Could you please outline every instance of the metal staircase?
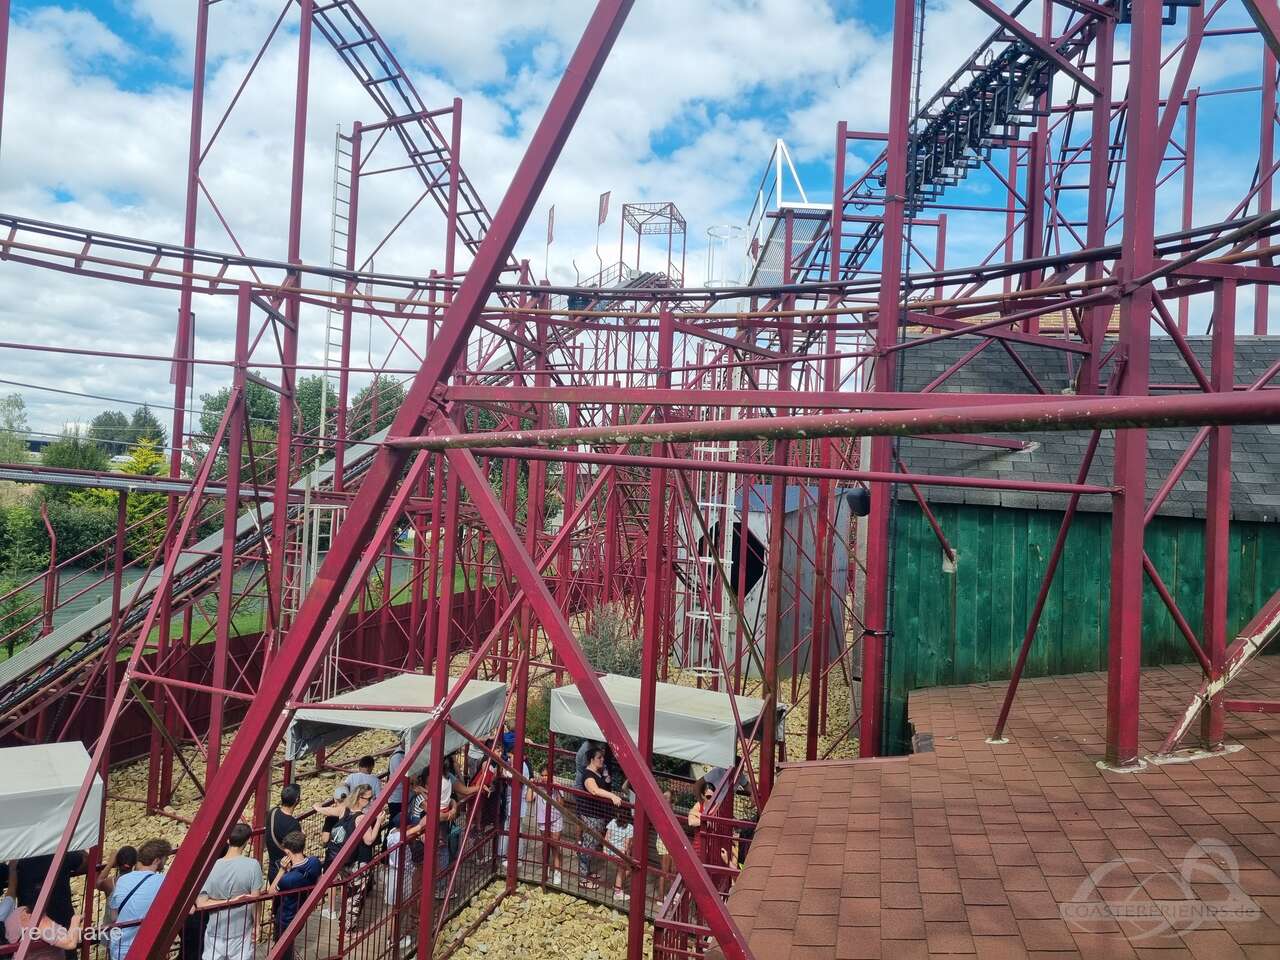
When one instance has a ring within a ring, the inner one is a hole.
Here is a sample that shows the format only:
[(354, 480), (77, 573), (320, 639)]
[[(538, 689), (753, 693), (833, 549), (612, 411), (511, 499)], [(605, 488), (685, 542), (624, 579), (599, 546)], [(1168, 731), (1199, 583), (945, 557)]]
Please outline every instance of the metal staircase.
[[(376, 104), (385, 119), (396, 121), (388, 129), (400, 142), (426, 188), (443, 213), (448, 211), (450, 175), (453, 158), (449, 142), (389, 47), (354, 0), (335, 0), (315, 5), (312, 20), (314, 27), (330, 44)], [(473, 185), (459, 165), (458, 183), (457, 232), (460, 241), (473, 255), (491, 224), (491, 216)], [(513, 270), (518, 267), (512, 258), (510, 265)]]
[[(947, 189), (961, 183), (997, 149), (1019, 139), (1024, 129), (1040, 117), (1038, 101), (1047, 92), (1060, 68), (1052, 58), (1000, 26), (916, 114), (911, 126), (914, 132), (908, 163), (908, 215), (919, 214), (924, 204), (937, 200)], [(843, 210), (853, 212), (883, 201), (885, 158), (883, 154), (843, 192)], [(848, 277), (862, 268), (880, 239), (880, 224), (866, 222), (848, 244), (843, 243), (839, 275)], [(829, 269), (830, 227), (814, 245), (797, 254), (796, 277), (807, 282), (827, 278)], [(1093, 23), (1104, 13), (1085, 13), (1086, 21), (1056, 48), (1064, 60), (1072, 60), (1088, 49), (1094, 35)], [(1168, 6), (1197, 5), (1200, 0), (1177, 0)]]

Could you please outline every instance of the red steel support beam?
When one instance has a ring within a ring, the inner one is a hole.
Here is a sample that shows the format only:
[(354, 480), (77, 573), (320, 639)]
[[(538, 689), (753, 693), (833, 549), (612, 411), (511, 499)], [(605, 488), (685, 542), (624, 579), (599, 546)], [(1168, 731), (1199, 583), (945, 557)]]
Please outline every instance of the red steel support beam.
[[(1108, 662), (1106, 761), (1115, 767), (1131, 767), (1139, 762), (1138, 717), (1142, 644), (1144, 507), (1146, 492), (1147, 439), (1145, 428), (1122, 431), (1115, 440), (1114, 484), (1121, 489), (1113, 509)], [(1161, 156), (1158, 148), (1161, 3), (1134, 4), (1126, 146), (1124, 217), (1121, 255), (1116, 268), (1122, 280), (1131, 282), (1149, 272), (1154, 266), (1154, 197), (1150, 186), (1156, 182)], [(1120, 391), (1132, 397), (1148, 394), (1153, 287), (1148, 283), (1126, 288), (1120, 302), (1120, 349), (1125, 365)]]
[[(659, 468), (650, 472), (643, 609), (643, 638), (637, 749), (646, 766), (651, 765), (654, 737), (657, 674), (665, 643), (661, 632), (666, 598), (663, 590), (666, 549), (665, 521), (667, 479), (666, 470)], [(634, 847), (637, 865), (631, 873), (627, 947), (627, 960), (642, 960), (649, 859), (649, 832), (652, 818), (672, 815), (654, 807), (652, 815), (642, 805), (636, 804), (634, 821)], [(674, 341), (672, 315), (664, 311), (659, 333), (658, 356), (660, 371), (657, 376), (658, 385), (669, 386)]]
[[(240, 486), (243, 433), (248, 421), (248, 406), (244, 405), (227, 425), (226, 481), (227, 491), (223, 508), (223, 524), (212, 675), (212, 687), (220, 691), (227, 688), (228, 662), (233, 613), (235, 563), (239, 501), (237, 495)], [(241, 395), (244, 390), (247, 371), (249, 331), (251, 315), (251, 288), (243, 283), (238, 295), (235, 340), (236, 366), (232, 389), (234, 394)], [(225, 698), (220, 692), (210, 696), (210, 706), (205, 781), (210, 781), (215, 776), (220, 762)], [(286, 511), (280, 510), (278, 518), (281, 522)]]
[[(202, 123), (210, 0), (197, 0), (193, 60), (193, 83), (189, 135), (186, 192), (184, 210), (183, 245), (187, 250), (196, 246), (200, 167), (202, 150)], [(180, 477), (185, 430), (185, 405), (190, 366), (181, 361), (191, 359), (194, 321), (192, 307), (194, 258), (187, 253), (182, 260), (182, 272), (187, 275), (181, 282), (178, 322), (172, 372), (174, 388), (174, 404), (171, 439), (170, 473), (172, 477)], [(176, 510), (176, 499), (170, 497), (170, 510)]]
[[(914, 0), (896, 0), (890, 81), (890, 94), (881, 275), (875, 336), (878, 353), (874, 368), (874, 388), (883, 393), (895, 390), (895, 357), (888, 351), (898, 338), (902, 271), (902, 246), (907, 184), (907, 152), (909, 141), (909, 113), (911, 100), (916, 6)], [(859, 751), (862, 757), (879, 756), (883, 750), (884, 689), (887, 648), (891, 641), (890, 560), (894, 487), (879, 483), (872, 488), (871, 509), (867, 524), (866, 592), (862, 646), (862, 704)], [(893, 443), (886, 435), (872, 439), (870, 470), (880, 472), (892, 471)]]
[[(1110, 18), (1102, 18), (1097, 25), (1094, 43), (1094, 71), (1100, 93), (1094, 99), (1090, 113), (1090, 154), (1089, 158), (1086, 242), (1093, 247), (1104, 245), (1107, 240), (1111, 169), (1111, 102), (1115, 22)], [(1086, 395), (1097, 395), (1100, 391), (1100, 360), (1112, 311), (1112, 304), (1106, 303), (1090, 307), (1084, 314), (1085, 338), (1090, 349), (1081, 370), (1079, 392)], [(1102, 279), (1104, 271), (1103, 264), (1097, 260), (1087, 263), (1085, 270), (1086, 282), (1096, 282)]]
[(6, 76), (7, 72), (7, 61), (10, 18), (10, 0), (0, 0), (0, 143), (2, 143), (3, 125), (3, 113)]
[(1268, 49), (1274, 58), (1280, 59), (1280, 8), (1275, 0), (1243, 0), (1245, 6), (1261, 34)]
[[(1011, 33), (1020, 40), (1039, 51), (1048, 58), (1061, 70), (1094, 95), (1099, 94), (1099, 89), (1089, 77), (1074, 64), (1064, 57), (1053, 44), (1022, 24), (1013, 16), (1003, 10), (990, 0), (969, 0), (976, 6), (1007, 29)], [(1052, 5), (1045, 3), (1046, 19), (1051, 17)]]
[[(1277, 95), (1277, 56), (1270, 40), (1263, 52), (1261, 110), (1259, 139), (1258, 184), (1258, 214), (1265, 214), (1272, 210), (1275, 178), (1272, 169), (1274, 160)], [(1269, 285), (1260, 284), (1255, 287), (1253, 331), (1255, 335), (1267, 335), (1269, 328)], [(1275, 0), (1257, 0), (1253, 9), (1261, 11), (1263, 7), (1270, 7), (1274, 13)], [(1261, 251), (1270, 247), (1270, 240), (1264, 237), (1259, 239), (1258, 247)], [(1265, 267), (1270, 265), (1270, 258), (1262, 256), (1258, 265)], [(1263, 30), (1264, 39), (1269, 31)]]
[(1028, 402), (910, 412), (886, 411), (719, 420), (670, 424), (629, 424), (601, 427), (420, 436), (393, 433), (383, 444), (384, 448), (446, 450), (504, 447), (513, 450), (605, 443), (654, 444), (709, 440), (744, 440), (866, 436), (881, 437), (983, 432), (1012, 433), (1110, 428), (1147, 428), (1275, 422), (1280, 404), (1273, 391), (1262, 390), (1220, 395), (1145, 395), (1098, 398), (1054, 396)]
[[(1209, 439), (1208, 481), (1204, 538), (1205, 558), (1205, 588), (1203, 608), (1203, 643), (1210, 662), (1210, 680), (1219, 681), (1225, 668), (1229, 596), (1232, 430), (1227, 426), (1212, 428)], [(1236, 301), (1235, 281), (1225, 280), (1215, 285), (1210, 382), (1215, 391), (1233, 392)], [(1201, 741), (1205, 749), (1214, 750), (1223, 744), (1224, 708), (1221, 689), (1213, 693), (1201, 715)]]
[[(433, 516), (433, 549), (441, 550), (440, 577), (435, 635), (434, 691), (435, 703), (442, 703), (448, 691), (454, 586), (457, 558), (459, 489), (456, 475), (451, 470), (445, 482), (446, 512), (442, 523), (439, 515)], [(434, 897), (440, 824), (438, 815), (443, 775), (445, 730), (442, 723), (437, 728), (430, 745), (431, 754), (428, 768), (426, 828), (423, 835), (425, 853), (422, 870), (422, 897), (419, 910), (418, 941), (423, 960), (431, 960), (434, 952)], [(438, 470), (434, 482), (441, 483), (441, 476)]]
[[(1193, 89), (1188, 92), (1186, 104), (1185, 119), (1182, 207), (1182, 228), (1189, 231), (1193, 226), (1196, 141), (1199, 93), (1198, 89)], [(1189, 332), (1190, 297), (1181, 297), (1178, 302), (1177, 324), (1180, 332), (1185, 335)]]

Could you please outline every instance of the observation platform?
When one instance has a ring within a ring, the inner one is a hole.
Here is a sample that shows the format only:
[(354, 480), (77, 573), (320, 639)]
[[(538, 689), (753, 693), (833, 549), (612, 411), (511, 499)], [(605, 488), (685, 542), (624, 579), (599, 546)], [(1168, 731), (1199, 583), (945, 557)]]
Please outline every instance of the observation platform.
[[(1099, 770), (1105, 726), (1105, 673), (1024, 680), (1007, 729), (1009, 743), (987, 744), (1005, 686), (995, 683), (919, 691), (910, 698), (910, 716), (918, 735), (933, 734), (933, 749), (902, 758), (794, 764), (783, 769), (728, 905), (758, 957), (909, 960), (948, 956), (1172, 960), (1191, 957), (1219, 959), (1280, 957), (1280, 715), (1228, 713), (1225, 734), (1234, 751), (1187, 762), (1150, 764), (1134, 774)], [(1195, 665), (1144, 670), (1141, 733), (1144, 750), (1155, 751), (1189, 701), (1200, 672)], [(1273, 697), (1280, 684), (1280, 658), (1260, 656), (1229, 687), (1229, 697)]]

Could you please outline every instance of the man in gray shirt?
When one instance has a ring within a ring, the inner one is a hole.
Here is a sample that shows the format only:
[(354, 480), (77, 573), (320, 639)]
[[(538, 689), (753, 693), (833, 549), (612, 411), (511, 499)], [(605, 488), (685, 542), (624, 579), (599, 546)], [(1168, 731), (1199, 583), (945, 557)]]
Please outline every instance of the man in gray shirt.
[[(399, 827), (401, 818), (401, 811), (404, 806), (408, 795), (408, 786), (410, 778), (406, 777), (394, 792), (387, 806), (388, 816), (388, 822), (394, 827)], [(406, 754), (406, 745), (403, 739), (393, 752), (389, 760), (388, 783), (403, 764)]]
[(220, 907), (224, 903), (262, 892), (264, 886), (262, 867), (257, 860), (245, 855), (245, 848), (253, 833), (247, 823), (237, 823), (229, 833), (227, 854), (215, 862), (201, 889), (197, 902), (199, 908), (219, 908), (209, 911), (202, 960), (249, 960), (253, 959), (258, 906), (256, 902), (237, 906)]
[(352, 795), (358, 787), (368, 785), (372, 791), (374, 799), (381, 793), (383, 786), (382, 780), (373, 774), (375, 762), (372, 756), (363, 756), (358, 762), (358, 772), (351, 773), (343, 781)]

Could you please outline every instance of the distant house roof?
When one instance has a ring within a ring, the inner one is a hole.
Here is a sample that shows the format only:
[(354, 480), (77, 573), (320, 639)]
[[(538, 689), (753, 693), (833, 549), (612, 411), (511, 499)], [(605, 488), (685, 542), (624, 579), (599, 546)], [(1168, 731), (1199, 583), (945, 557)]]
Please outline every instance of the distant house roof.
[[(899, 448), (902, 460), (910, 472), (1059, 482), (1075, 480), (1089, 439), (1088, 431), (1004, 435), (1032, 442), (1031, 449), (1020, 451), (904, 437)], [(1241, 520), (1274, 520), (1280, 517), (1280, 424), (1233, 429), (1232, 515)], [(936, 392), (1036, 393), (1029, 379), (1000, 344), (992, 344), (948, 379)], [(918, 392), (974, 347), (972, 338), (951, 338), (900, 351), (901, 389)], [(930, 486), (923, 491), (930, 501), (1062, 510), (1067, 500), (1064, 495)], [(1009, 344), (1047, 392), (1069, 392), (1079, 365), (1079, 358), (1050, 348)], [(1208, 445), (1204, 445), (1159, 511), (1168, 516), (1202, 517), (1205, 511)], [(1147, 489), (1149, 498), (1171, 472), (1197, 430), (1190, 428), (1150, 430)], [(1280, 359), (1280, 337), (1238, 336), (1236, 343), (1236, 384), (1247, 387)], [(1150, 380), (1155, 393), (1164, 385), (1197, 387), (1175, 344), (1167, 338), (1152, 338)], [(1113, 465), (1113, 434), (1105, 432), (1088, 478), (1090, 483), (1111, 484)], [(1189, 337), (1190, 347), (1207, 373), (1209, 368), (1210, 337)], [(1110, 511), (1111, 497), (1082, 497), (1082, 510)], [(900, 487), (899, 498), (913, 498), (909, 488)]]

